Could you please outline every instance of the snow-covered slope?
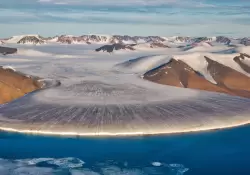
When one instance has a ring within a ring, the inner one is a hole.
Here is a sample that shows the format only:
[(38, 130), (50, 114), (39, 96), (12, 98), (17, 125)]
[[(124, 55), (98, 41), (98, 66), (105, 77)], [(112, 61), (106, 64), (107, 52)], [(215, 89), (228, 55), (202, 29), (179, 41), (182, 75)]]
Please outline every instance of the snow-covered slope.
[(143, 73), (159, 66), (165, 63), (170, 62), (168, 61), (172, 58), (166, 55), (155, 55), (153, 56), (146, 56), (133, 59), (127, 61), (116, 65), (115, 66), (114, 68), (118, 71), (129, 73)]
[(216, 84), (216, 83), (210, 74), (207, 69), (208, 64), (204, 57), (204, 55), (197, 53), (191, 53), (193, 54), (189, 54), (174, 56), (175, 59), (184, 61), (186, 63), (195, 70), (201, 73), (206, 79), (212, 83)]
[(35, 45), (40, 44), (44, 44), (46, 43), (43, 37), (42, 37), (38, 35), (20, 35), (18, 36), (14, 36), (10, 38), (5, 41), (8, 44), (33, 44)]

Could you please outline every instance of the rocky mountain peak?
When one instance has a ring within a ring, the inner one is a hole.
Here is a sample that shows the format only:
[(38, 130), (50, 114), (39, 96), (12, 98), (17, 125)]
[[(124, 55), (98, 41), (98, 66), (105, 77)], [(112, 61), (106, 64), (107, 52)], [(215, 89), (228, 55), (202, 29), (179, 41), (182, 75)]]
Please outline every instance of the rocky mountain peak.
[(24, 37), (20, 39), (17, 43), (18, 44), (29, 44), (27, 43), (32, 44), (44, 44), (45, 42), (43, 39), (38, 36), (24, 36)]
[(106, 36), (90, 35), (74, 36), (62, 35), (57, 38), (57, 42), (69, 44), (78, 43), (86, 43), (88, 44), (102, 42), (107, 42), (108, 38)]
[(240, 44), (242, 44), (246, 46), (250, 46), (250, 38), (245, 38), (247, 37), (243, 38), (240, 40)]
[(191, 39), (191, 37), (187, 37), (177, 36), (175, 39), (175, 41), (184, 42), (191, 42), (192, 37)]
[(223, 43), (224, 43), (228, 45), (232, 42), (231, 41), (228, 37), (221, 36), (217, 36), (219, 37), (216, 37), (216, 42)]

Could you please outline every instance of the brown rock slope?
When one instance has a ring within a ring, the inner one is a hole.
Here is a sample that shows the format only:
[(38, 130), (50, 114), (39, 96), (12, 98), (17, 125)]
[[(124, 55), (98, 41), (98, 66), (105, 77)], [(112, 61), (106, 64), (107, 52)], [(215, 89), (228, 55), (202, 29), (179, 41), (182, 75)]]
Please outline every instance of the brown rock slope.
[(6, 103), (23, 96), (24, 95), (28, 93), (38, 89), (43, 85), (36, 80), (25, 76), (20, 73), (16, 72), (11, 69), (7, 69), (0, 67), (0, 104), (2, 104)]
[(208, 66), (207, 69), (210, 73), (213, 78), (217, 83), (217, 85), (229, 90), (236, 95), (246, 97), (250, 97), (250, 78), (247, 76), (229, 67), (219, 63), (205, 56), (206, 61), (208, 62)]
[(234, 59), (235, 62), (246, 72), (250, 74), (250, 66), (246, 64), (242, 61), (243, 59), (244, 61), (245, 57), (250, 58), (250, 56), (246, 54), (242, 53), (244, 54), (240, 54), (240, 56), (236, 56)]
[(227, 93), (230, 93), (225, 89), (215, 85), (208, 81), (200, 74), (193, 69), (185, 63), (184, 62), (179, 60), (171, 59), (170, 63), (165, 64), (160, 67), (150, 71), (144, 74), (144, 79), (146, 79), (157, 83), (162, 84), (180, 87), (187, 88), (197, 89), (211, 91)]
[(218, 84), (214, 84), (205, 79), (201, 74), (182, 61), (173, 59), (170, 62), (163, 65), (144, 74), (144, 79), (161, 84), (186, 88), (196, 89), (217, 92), (246, 97), (250, 97), (250, 78), (243, 74), (235, 70), (221, 64), (207, 57), (205, 57), (208, 63), (207, 69), (217, 83)]

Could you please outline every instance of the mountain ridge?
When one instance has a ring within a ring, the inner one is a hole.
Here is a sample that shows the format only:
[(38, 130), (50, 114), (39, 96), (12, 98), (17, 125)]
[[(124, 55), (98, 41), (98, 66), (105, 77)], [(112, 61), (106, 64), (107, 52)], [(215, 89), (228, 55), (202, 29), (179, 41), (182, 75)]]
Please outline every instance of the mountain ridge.
[(203, 37), (196, 37), (174, 36), (170, 37), (158, 36), (140, 36), (118, 35), (100, 35), (98, 34), (74, 36), (75, 35), (60, 35), (49, 37), (44, 37), (40, 35), (34, 34), (29, 34), (25, 35), (21, 35), (13, 36), (9, 38), (1, 39), (2, 43), (19, 44), (35, 44), (33, 45), (50, 43), (73, 44), (102, 44), (104, 43), (109, 44), (113, 44), (120, 43), (127, 44), (150, 43), (150, 42), (155, 43), (162, 43), (166, 42), (171, 43), (188, 43), (209, 42), (214, 41), (218, 43), (223, 43), (229, 45), (232, 41), (236, 41), (240, 44), (247, 46), (250, 45), (250, 38), (246, 37), (242, 38), (232, 38), (223, 36)]

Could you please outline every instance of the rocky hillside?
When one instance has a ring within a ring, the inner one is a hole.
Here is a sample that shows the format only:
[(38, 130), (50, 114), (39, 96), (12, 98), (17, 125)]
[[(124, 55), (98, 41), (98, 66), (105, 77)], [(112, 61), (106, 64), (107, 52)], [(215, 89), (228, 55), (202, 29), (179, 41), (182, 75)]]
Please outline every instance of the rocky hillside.
[(250, 64), (246, 64), (248, 63), (244, 61), (250, 58), (250, 56), (244, 53), (241, 53), (243, 54), (239, 54), (241, 55), (239, 56), (234, 57), (234, 61), (246, 72), (250, 74)]
[(246, 54), (241, 54), (233, 59), (245, 72), (246, 74), (240, 72), (228, 66), (222, 64), (206, 56), (203, 57), (207, 63), (206, 70), (215, 82), (215, 83), (210, 82), (202, 73), (196, 70), (190, 65), (181, 60), (171, 59), (171, 61), (160, 66), (145, 73), (143, 77), (145, 79), (156, 83), (184, 88), (196, 89), (210, 91), (223, 93), (250, 98), (250, 77), (245, 75), (250, 73), (250, 67), (248, 63), (247, 65), (246, 59), (250, 59), (250, 56)]
[(40, 44), (44, 44), (45, 42), (43, 38), (34, 36), (26, 36), (24, 37), (17, 42), (17, 44), (36, 44), (34, 45)]
[(43, 37), (39, 35), (22, 35), (18, 36), (14, 36), (10, 38), (6, 39), (4, 39), (4, 42), (7, 44), (34, 44), (32, 45), (45, 44), (46, 42), (46, 38)]
[(28, 93), (38, 89), (42, 87), (42, 85), (41, 83), (36, 80), (38, 79), (28, 77), (20, 73), (19, 73), (12, 69), (7, 67), (0, 67), (0, 104), (3, 104), (11, 101), (15, 99), (19, 98)]

